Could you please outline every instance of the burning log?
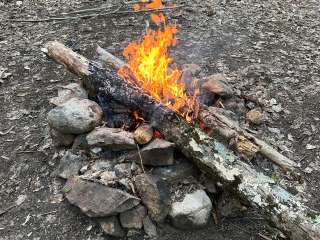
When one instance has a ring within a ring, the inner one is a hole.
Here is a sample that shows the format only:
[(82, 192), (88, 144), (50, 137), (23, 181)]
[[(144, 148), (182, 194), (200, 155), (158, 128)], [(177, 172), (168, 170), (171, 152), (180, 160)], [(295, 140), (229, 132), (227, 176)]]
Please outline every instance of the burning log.
[[(229, 141), (234, 138), (239, 144), (236, 148), (240, 155), (245, 157), (252, 158), (255, 154), (259, 153), (265, 157), (285, 170), (293, 170), (296, 166), (295, 162), (294, 162), (283, 155), (273, 148), (267, 143), (251, 134), (247, 131), (243, 129), (234, 121), (230, 119), (226, 116), (213, 109), (215, 108), (207, 108), (202, 106), (202, 108), (200, 112), (200, 116), (206, 126), (215, 131), (212, 131), (213, 134), (217, 134), (224, 139)], [(126, 66), (125, 62), (111, 54), (99, 46), (97, 46), (96, 53), (97, 51), (98, 59), (103, 63), (116, 69), (120, 69), (121, 67)]]
[(315, 240), (320, 238), (320, 214), (310, 209), (303, 204), (294, 196), (280, 186), (272, 179), (258, 172), (249, 165), (240, 160), (233, 152), (229, 150), (220, 142), (204, 133), (198, 128), (193, 125), (188, 123), (176, 113), (165, 106), (159, 103), (141, 89), (119, 77), (114, 72), (104, 69), (96, 63), (88, 60), (84, 57), (74, 52), (59, 42), (48, 42), (44, 50), (50, 58), (63, 65), (70, 71), (81, 77), (84, 85), (96, 94), (104, 95), (134, 110), (139, 110), (151, 120), (151, 124), (154, 128), (159, 130), (168, 141), (174, 142), (176, 146), (182, 153), (196, 164), (201, 170), (207, 172), (211, 177), (220, 181), (224, 186), (228, 190), (238, 194), (242, 199), (253, 206), (260, 208), (271, 221), (280, 229), (288, 234), (291, 239), (298, 239)]

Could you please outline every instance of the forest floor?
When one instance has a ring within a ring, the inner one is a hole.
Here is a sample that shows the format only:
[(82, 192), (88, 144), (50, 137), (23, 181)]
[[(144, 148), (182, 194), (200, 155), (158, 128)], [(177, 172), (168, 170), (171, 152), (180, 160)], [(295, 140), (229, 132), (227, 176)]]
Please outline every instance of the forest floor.
[[(0, 212), (12, 206), (6, 213), (0, 214), (0, 240), (39, 239), (53, 240), (57, 239), (98, 240), (105, 239), (96, 223), (63, 200), (60, 190), (65, 182), (50, 176), (58, 163), (46, 138), (46, 114), (51, 107), (48, 99), (56, 95), (58, 85), (63, 85), (77, 80), (75, 76), (68, 73), (61, 67), (46, 58), (39, 49), (48, 41), (56, 39), (80, 49), (81, 53), (89, 58), (93, 56), (96, 43), (118, 56), (129, 42), (139, 38), (145, 27), (146, 14), (117, 14), (83, 19), (79, 18), (60, 21), (26, 22), (12, 22), (7, 19), (41, 19), (80, 9), (98, 7), (104, 4), (117, 7), (121, 1), (41, 0), (37, 1), (29, 0), (16, 1), (2, 0), (0, 4), (0, 183)], [(262, 137), (276, 146), (285, 154), (299, 163), (306, 185), (308, 206), (320, 211), (319, 177), (320, 125), (319, 103), (320, 99), (320, 10), (318, 0), (273, 0), (269, 1), (251, 0), (186, 0), (176, 2), (183, 3), (185, 7), (168, 12), (171, 21), (176, 21), (179, 29), (177, 48), (173, 50), (177, 64), (192, 63), (200, 65), (205, 74), (222, 73), (230, 77), (232, 85), (236, 88), (272, 104), (265, 108), (266, 122), (256, 130)], [(167, 225), (162, 226), (160, 239), (177, 239), (190, 240), (205, 239), (226, 240), (263, 239), (259, 234), (272, 237), (268, 226), (261, 216), (253, 210), (249, 210), (246, 217), (224, 220), (217, 225), (211, 224), (206, 228), (196, 231), (185, 232), (176, 230)]]

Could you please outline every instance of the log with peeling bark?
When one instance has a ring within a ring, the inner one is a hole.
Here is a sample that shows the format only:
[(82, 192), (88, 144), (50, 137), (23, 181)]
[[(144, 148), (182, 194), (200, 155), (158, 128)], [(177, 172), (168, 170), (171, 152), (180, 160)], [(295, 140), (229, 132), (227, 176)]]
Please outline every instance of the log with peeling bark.
[(134, 110), (140, 109), (151, 120), (153, 127), (160, 130), (167, 140), (174, 142), (177, 148), (198, 166), (201, 170), (206, 172), (211, 176), (221, 182), (225, 188), (237, 194), (244, 200), (254, 206), (259, 208), (264, 212), (266, 217), (273, 222), (275, 226), (285, 232), (291, 239), (298, 240), (298, 239), (313, 240), (320, 239), (320, 214), (308, 208), (295, 197), (280, 186), (272, 179), (258, 172), (248, 164), (242, 161), (223, 145), (215, 139), (205, 134), (198, 128), (187, 122), (174, 112), (156, 101), (142, 90), (119, 77), (113, 72), (105, 69), (93, 62), (74, 52), (59, 42), (54, 41), (46, 44), (45, 51), (50, 58), (63, 65), (70, 71), (81, 77), (83, 83), (97, 94), (101, 94), (111, 98), (121, 103)]
[[(202, 107), (200, 114), (201, 119), (209, 129), (213, 130), (211, 133), (220, 135), (223, 139), (229, 141), (234, 140), (235, 144), (235, 149), (242, 157), (246, 159), (250, 159), (259, 153), (271, 161), (279, 166), (284, 170), (288, 170), (292, 171), (295, 170), (296, 163), (285, 156), (272, 147), (267, 143), (251, 134), (247, 131), (240, 127), (238, 123), (232, 120), (225, 115), (221, 114), (221, 112), (217, 111), (213, 108)], [(108, 66), (118, 69), (122, 67), (127, 66), (125, 62), (108, 52), (104, 49), (99, 46), (97, 46), (96, 52), (99, 60)]]

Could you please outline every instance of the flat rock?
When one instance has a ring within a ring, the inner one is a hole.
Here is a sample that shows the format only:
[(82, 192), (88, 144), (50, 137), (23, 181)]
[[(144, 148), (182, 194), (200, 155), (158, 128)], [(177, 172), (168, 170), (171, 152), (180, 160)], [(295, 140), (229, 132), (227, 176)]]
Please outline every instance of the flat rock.
[[(162, 139), (155, 139), (140, 150), (141, 157), (144, 165), (157, 166), (165, 166), (174, 164), (174, 159), (173, 155), (174, 149), (174, 143), (169, 142)], [(138, 153), (134, 153), (128, 157), (130, 159), (128, 160), (133, 160), (139, 163), (140, 163), (140, 158)]]
[(143, 203), (147, 208), (149, 214), (154, 221), (159, 222), (164, 220), (168, 214), (170, 205), (170, 195), (168, 187), (165, 181), (158, 177), (153, 175), (145, 174), (141, 174), (135, 177), (135, 186), (140, 197)]
[(85, 156), (81, 155), (76, 155), (69, 151), (67, 151), (64, 155), (60, 161), (59, 165), (55, 171), (54, 171), (53, 175), (59, 176), (60, 177), (66, 179), (70, 178), (70, 177), (79, 175), (79, 172), (80, 170), (86, 163), (87, 158)]
[(99, 219), (99, 223), (103, 231), (106, 235), (108, 235), (116, 237), (123, 237), (125, 236), (125, 232), (122, 228), (120, 224), (119, 220), (117, 216), (110, 216), (112, 217), (102, 218), (104, 219)]
[(87, 99), (88, 97), (88, 95), (86, 91), (80, 84), (76, 83), (70, 83), (69, 85), (63, 86), (58, 89), (58, 97), (55, 97), (50, 99), (50, 103), (54, 104), (54, 105), (58, 106), (64, 103), (73, 98), (83, 99)]
[(229, 85), (228, 84), (224, 75), (220, 74), (216, 74), (208, 76), (206, 80), (202, 86), (203, 88), (204, 89), (217, 95), (225, 97), (229, 97), (233, 95), (233, 91)]
[(113, 150), (113, 151), (122, 150), (136, 149), (136, 145), (134, 141), (133, 134), (130, 132), (125, 131), (119, 128), (110, 128), (100, 127), (102, 128), (97, 128), (95, 129), (86, 136), (87, 145), (97, 147), (101, 147)]
[(75, 138), (75, 136), (71, 134), (65, 134), (58, 131), (54, 129), (50, 129), (50, 135), (54, 146), (57, 147), (66, 146), (64, 147), (70, 146), (73, 142)]
[(137, 198), (123, 191), (105, 186), (99, 183), (91, 182), (82, 179), (78, 177), (71, 177), (67, 182), (63, 190), (66, 193), (66, 197), (70, 203), (79, 207), (84, 213), (90, 217), (102, 217), (115, 215), (122, 212), (129, 210), (136, 206), (140, 203), (140, 199)]
[(171, 209), (169, 215), (171, 219), (173, 224), (175, 227), (184, 229), (189, 228), (197, 228), (205, 226), (207, 224), (212, 208), (212, 204), (210, 199), (207, 195), (204, 190), (198, 190), (190, 194), (186, 194), (182, 202), (176, 202), (172, 204)]
[(79, 99), (73, 98), (68, 101), (58, 106), (51, 110), (48, 114), (48, 121), (50, 126), (60, 132), (66, 134), (80, 134), (88, 132), (92, 130), (97, 126), (101, 124), (102, 117), (103, 113), (101, 108), (97, 103), (87, 99)]
[(141, 205), (138, 206), (132, 209), (122, 213), (120, 213), (120, 219), (121, 225), (125, 228), (130, 228), (141, 229), (143, 226), (143, 220), (145, 217), (147, 213), (147, 211), (145, 207)]
[(171, 166), (159, 167), (155, 168), (152, 173), (158, 176), (164, 180), (169, 183), (175, 183), (183, 180), (188, 177), (196, 174), (196, 168), (191, 163), (184, 161)]

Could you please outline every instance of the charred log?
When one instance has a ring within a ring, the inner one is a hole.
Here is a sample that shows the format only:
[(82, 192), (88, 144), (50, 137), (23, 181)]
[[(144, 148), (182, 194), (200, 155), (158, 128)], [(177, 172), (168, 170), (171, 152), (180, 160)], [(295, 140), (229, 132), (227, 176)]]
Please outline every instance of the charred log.
[[(215, 108), (209, 108), (202, 106), (200, 113), (200, 116), (206, 126), (212, 130), (214, 130), (210, 133), (217, 134), (221, 137), (226, 141), (236, 140), (235, 141), (236, 146), (235, 149), (242, 157), (246, 158), (250, 158), (254, 157), (258, 153), (259, 153), (271, 161), (279, 166), (284, 170), (294, 170), (296, 165), (294, 162), (276, 150), (264, 141), (256, 137), (240, 127), (239, 124), (230, 119), (226, 116), (213, 109)], [(106, 65), (118, 69), (126, 65), (126, 63), (120, 59), (111, 54), (99, 46), (97, 46), (97, 50), (98, 59)]]
[(160, 130), (167, 140), (174, 142), (179, 149), (196, 164), (199, 168), (220, 181), (229, 190), (238, 194), (241, 198), (255, 207), (259, 207), (274, 224), (289, 235), (291, 239), (298, 239), (315, 240), (320, 238), (320, 225), (318, 225), (320, 218), (320, 214), (311, 210), (302, 204), (298, 199), (276, 183), (274, 180), (256, 171), (248, 164), (243, 162), (222, 144), (215, 139), (205, 134), (198, 128), (188, 123), (177, 114), (156, 101), (142, 90), (119, 77), (114, 72), (106, 70), (97, 64), (88, 60), (69, 49), (59, 42), (49, 42), (46, 46), (46, 51), (48, 56), (82, 78), (84, 85), (99, 94), (103, 94), (125, 105), (134, 110), (138, 109), (142, 111), (146, 116), (150, 117), (153, 127)]

